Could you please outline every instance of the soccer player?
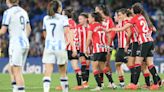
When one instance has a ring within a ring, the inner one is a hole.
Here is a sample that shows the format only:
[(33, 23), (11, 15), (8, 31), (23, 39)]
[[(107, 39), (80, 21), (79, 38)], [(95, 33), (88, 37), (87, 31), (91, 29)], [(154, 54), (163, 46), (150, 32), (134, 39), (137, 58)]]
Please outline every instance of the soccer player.
[(13, 77), (14, 80), (12, 82), (13, 88), (13, 92), (25, 92), (24, 78), (23, 77), (22, 73), (22, 69), (25, 63), (27, 56), (29, 48), (29, 43), (28, 36), (30, 35), (31, 29), (29, 21), (29, 18), (27, 12), (18, 5), (19, 1), (20, 0), (6, 0), (6, 3), (9, 8), (4, 12), (2, 23), (2, 26), (0, 30), (0, 36), (6, 33), (8, 29), (9, 33), (9, 61), (11, 68), (11, 70)]
[[(69, 39), (67, 42), (68, 44), (71, 43), (71, 45), (75, 48), (73, 44), (73, 36), (72, 38), (68, 25), (69, 27), (68, 19), (67, 17), (60, 14), (62, 10), (62, 6), (60, 1), (56, 0), (52, 0), (54, 1), (49, 2), (47, 8), (47, 12), (48, 14), (44, 17), (43, 22), (43, 27), (45, 39), (45, 46), (44, 50), (43, 57), (42, 61), (45, 66), (45, 68), (43, 80), (43, 86), (44, 92), (49, 92), (50, 88), (51, 80), (51, 76), (53, 72), (53, 68), (55, 63), (58, 65), (60, 76), (61, 74), (60, 81), (62, 88), (63, 92), (68, 92), (68, 78), (66, 74), (67, 57), (66, 44), (66, 39), (70, 38)], [(77, 52), (76, 52), (74, 48), (72, 55), (75, 56), (76, 56)], [(66, 33), (66, 37), (65, 35)]]
[[(124, 80), (124, 74), (123, 76), (124, 72), (122, 69), (121, 65), (124, 63), (126, 63), (125, 57), (126, 55), (125, 50), (127, 38), (126, 37), (126, 31), (120, 31), (122, 32), (117, 32), (118, 42), (118, 49), (116, 55), (116, 69), (118, 73), (119, 77), (120, 84), (118, 85), (122, 88), (124, 88), (125, 85)], [(125, 14), (126, 13), (122, 12), (127, 10), (123, 8), (119, 10), (115, 13), (115, 14), (114, 18), (117, 23), (116, 27), (119, 28), (123, 26), (125, 21), (126, 21), (125, 18)]]
[[(106, 36), (103, 25), (101, 23), (103, 20), (100, 14), (98, 13), (91, 13), (88, 18), (90, 25), (88, 34), (87, 38), (87, 42), (86, 47), (88, 49), (91, 42), (92, 42), (93, 46), (93, 58), (92, 67), (94, 76), (97, 83), (97, 87), (93, 89), (90, 90), (93, 91), (100, 91), (102, 86), (100, 78), (100, 71), (109, 72), (106, 68), (104, 71), (106, 58), (107, 52), (107, 48), (105, 47), (106, 45), (106, 38), (107, 40)], [(87, 50), (86, 54), (87, 54), (90, 52)]]
[(78, 29), (80, 36), (79, 34), (80, 42), (80, 56), (79, 60), (81, 61), (81, 67), (83, 82), (83, 86), (84, 88), (88, 88), (89, 87), (88, 83), (89, 75), (89, 68), (90, 64), (89, 57), (85, 55), (86, 50), (87, 50), (86, 46), (87, 36), (89, 24), (88, 23), (88, 14), (85, 13), (81, 13), (78, 18), (79, 23), (77, 27), (77, 31)]
[(134, 14), (133, 13), (133, 17), (130, 22), (131, 23), (128, 23), (121, 28), (113, 28), (108, 31), (114, 30), (117, 31), (122, 31), (134, 25), (137, 29), (138, 36), (137, 38), (139, 46), (138, 45), (137, 55), (135, 59), (135, 68), (134, 77), (135, 75), (133, 83), (129, 85), (129, 88), (132, 89), (136, 89), (138, 88), (137, 85), (140, 75), (141, 69), (141, 65), (144, 59), (146, 60), (146, 63), (153, 78), (154, 83), (150, 88), (151, 90), (155, 90), (159, 89), (158, 81), (161, 80), (158, 74), (157, 73), (156, 69), (153, 62), (153, 54), (154, 50), (153, 39), (151, 36), (150, 32), (149, 32), (151, 27), (153, 26), (149, 19), (148, 15), (146, 15), (144, 10), (141, 4), (139, 3), (137, 3), (132, 6), (132, 10)]
[[(106, 69), (107, 69), (111, 72), (107, 75), (105, 75), (109, 77), (108, 80), (109, 78), (109, 83), (108, 87), (111, 88), (116, 88), (116, 84), (115, 86), (113, 79), (112, 78), (112, 71), (110, 65), (110, 56), (111, 54), (109, 53), (112, 53), (113, 44), (113, 40), (115, 36), (116, 32), (112, 31), (110, 32), (109, 32), (106, 34), (107, 38), (108, 38), (106, 42), (107, 44), (108, 49), (107, 60), (105, 64), (106, 64)], [(108, 11), (106, 7), (103, 5), (98, 5), (97, 7), (96, 5), (95, 12), (96, 12), (100, 13), (103, 18), (102, 24), (105, 28), (107, 30), (110, 28), (114, 27), (114, 23), (112, 19), (112, 18), (109, 17), (109, 13), (106, 11)], [(100, 73), (102, 85), (104, 86), (103, 81), (104, 77), (103, 79), (103, 73)]]
[[(67, 48), (68, 60), (72, 61), (71, 62), (71, 64), (76, 74), (77, 84), (79, 86), (76, 86), (72, 89), (76, 90), (80, 90), (83, 89), (82, 82), (82, 72), (79, 66), (78, 67), (78, 62), (79, 58), (78, 54), (74, 57), (72, 56), (73, 52), (73, 48), (70, 43), (69, 45), (68, 43)], [(72, 11), (74, 10), (70, 9), (67, 9), (63, 10), (64, 15), (68, 16), (68, 19), (70, 31), (73, 33), (74, 40), (73, 38), (74, 44), (74, 46), (77, 48), (75, 48), (77, 51), (78, 53), (80, 49), (80, 47), (79, 32), (76, 27), (77, 27), (76, 23), (75, 22), (72, 18)]]

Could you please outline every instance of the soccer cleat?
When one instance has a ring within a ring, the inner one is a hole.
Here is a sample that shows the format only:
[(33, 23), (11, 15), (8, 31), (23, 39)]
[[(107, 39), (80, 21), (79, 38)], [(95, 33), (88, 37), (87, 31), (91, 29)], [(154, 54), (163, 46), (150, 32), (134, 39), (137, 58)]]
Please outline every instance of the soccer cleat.
[(101, 89), (103, 89), (105, 87), (104, 83), (101, 83)]
[(131, 83), (125, 87), (125, 89), (136, 90), (138, 89), (138, 86), (132, 83)]
[(158, 90), (159, 89), (159, 85), (155, 84), (157, 85), (153, 84), (154, 85), (150, 86), (150, 90)]
[(76, 86), (71, 89), (76, 90), (81, 90), (85, 88), (82, 86)]
[(54, 89), (60, 91), (62, 90), (62, 86), (58, 86)]
[(119, 86), (120, 88), (124, 88), (125, 87), (125, 83), (120, 83)]
[(113, 89), (116, 89), (118, 87), (113, 83), (108, 83), (110, 84), (106, 87)]
[(89, 88), (89, 86), (88, 82), (83, 82), (83, 84), (82, 84), (84, 88)]
[(96, 88), (89, 90), (92, 91), (100, 91), (101, 89), (102, 88), (97, 86)]

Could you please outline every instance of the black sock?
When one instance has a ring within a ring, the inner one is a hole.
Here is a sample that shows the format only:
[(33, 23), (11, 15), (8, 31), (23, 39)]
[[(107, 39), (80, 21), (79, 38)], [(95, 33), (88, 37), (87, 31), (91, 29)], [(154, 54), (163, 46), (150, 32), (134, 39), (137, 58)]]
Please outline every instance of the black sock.
[(144, 73), (145, 82), (147, 86), (150, 86), (150, 75), (151, 74), (147, 73), (145, 75)]
[(112, 74), (110, 72), (106, 72), (108, 73), (105, 73), (106, 77), (107, 77), (109, 82), (112, 83), (114, 82), (112, 78)]
[(104, 83), (103, 78), (104, 80), (104, 74), (102, 73), (100, 73), (100, 77), (101, 83)]
[(137, 85), (140, 75), (141, 69), (141, 65), (136, 65), (134, 75), (134, 84)]
[(124, 76), (119, 76), (119, 79), (120, 83), (124, 83)]
[(82, 83), (82, 76), (77, 73), (76, 72), (76, 77), (78, 86), (80, 86)]
[(82, 65), (81, 68), (82, 73), (82, 77), (83, 81), (87, 81), (86, 72), (86, 65)]
[(98, 71), (95, 71), (94, 74), (95, 79), (97, 83), (98, 88), (99, 87), (102, 87), (101, 83), (100, 76)]
[(159, 77), (160, 78), (157, 73), (155, 68), (152, 64), (152, 66), (149, 66), (149, 70), (152, 75), (155, 86), (158, 82)]
[(134, 83), (134, 72), (135, 68), (133, 67), (128, 68), (130, 69), (131, 75), (130, 79), (130, 83)]
[(89, 76), (90, 72), (87, 68), (86, 73), (86, 80), (88, 83), (89, 79)]

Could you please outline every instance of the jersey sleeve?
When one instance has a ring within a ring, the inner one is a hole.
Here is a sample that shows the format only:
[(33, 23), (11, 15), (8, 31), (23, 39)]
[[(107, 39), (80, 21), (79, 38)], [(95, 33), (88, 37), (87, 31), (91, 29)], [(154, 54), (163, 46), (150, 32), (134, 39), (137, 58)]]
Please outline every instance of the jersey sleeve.
[(2, 24), (4, 26), (8, 26), (10, 21), (10, 16), (9, 12), (5, 11), (3, 15)]
[(31, 22), (30, 21), (27, 13), (26, 14), (26, 22), (27, 24)]
[(68, 27), (69, 25), (68, 17), (64, 17), (63, 20), (63, 27)]
[(44, 16), (43, 23), (42, 29), (45, 30), (46, 30), (46, 25), (45, 20), (46, 16), (45, 18)]
[(113, 28), (115, 26), (113, 20), (111, 18), (109, 21), (109, 28)]

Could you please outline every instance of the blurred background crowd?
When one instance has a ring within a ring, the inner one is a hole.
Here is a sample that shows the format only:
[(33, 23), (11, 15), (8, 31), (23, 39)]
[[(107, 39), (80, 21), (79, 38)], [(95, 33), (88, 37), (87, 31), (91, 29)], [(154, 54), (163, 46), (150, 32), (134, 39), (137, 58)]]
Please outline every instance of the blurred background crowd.
[[(147, 11), (151, 18), (158, 31), (157, 32), (153, 34), (153, 36), (155, 40), (155, 50), (156, 50), (155, 54), (156, 56), (160, 56), (164, 55), (164, 0), (61, 0), (64, 8), (72, 7), (74, 10), (74, 17), (77, 22), (77, 20), (78, 15), (82, 12), (89, 12), (94, 11), (94, 7), (99, 4), (107, 5), (105, 6), (107, 7), (111, 17), (113, 16), (115, 10), (125, 7), (129, 7), (136, 2), (142, 2), (145, 9)], [(30, 42), (31, 48), (30, 46), (29, 56), (38, 57), (36, 56), (41, 56), (43, 51), (44, 45), (44, 41), (42, 33), (42, 20), (46, 13), (47, 2), (51, 0), (19, 0), (21, 1), (20, 4), (28, 13), (30, 18), (30, 22), (32, 27), (32, 32), (30, 38)], [(5, 36), (0, 37), (0, 57), (8, 57), (8, 34), (4, 35)], [(0, 23), (1, 23), (3, 15), (4, 10), (7, 8), (5, 4), (5, 0), (0, 0)]]

